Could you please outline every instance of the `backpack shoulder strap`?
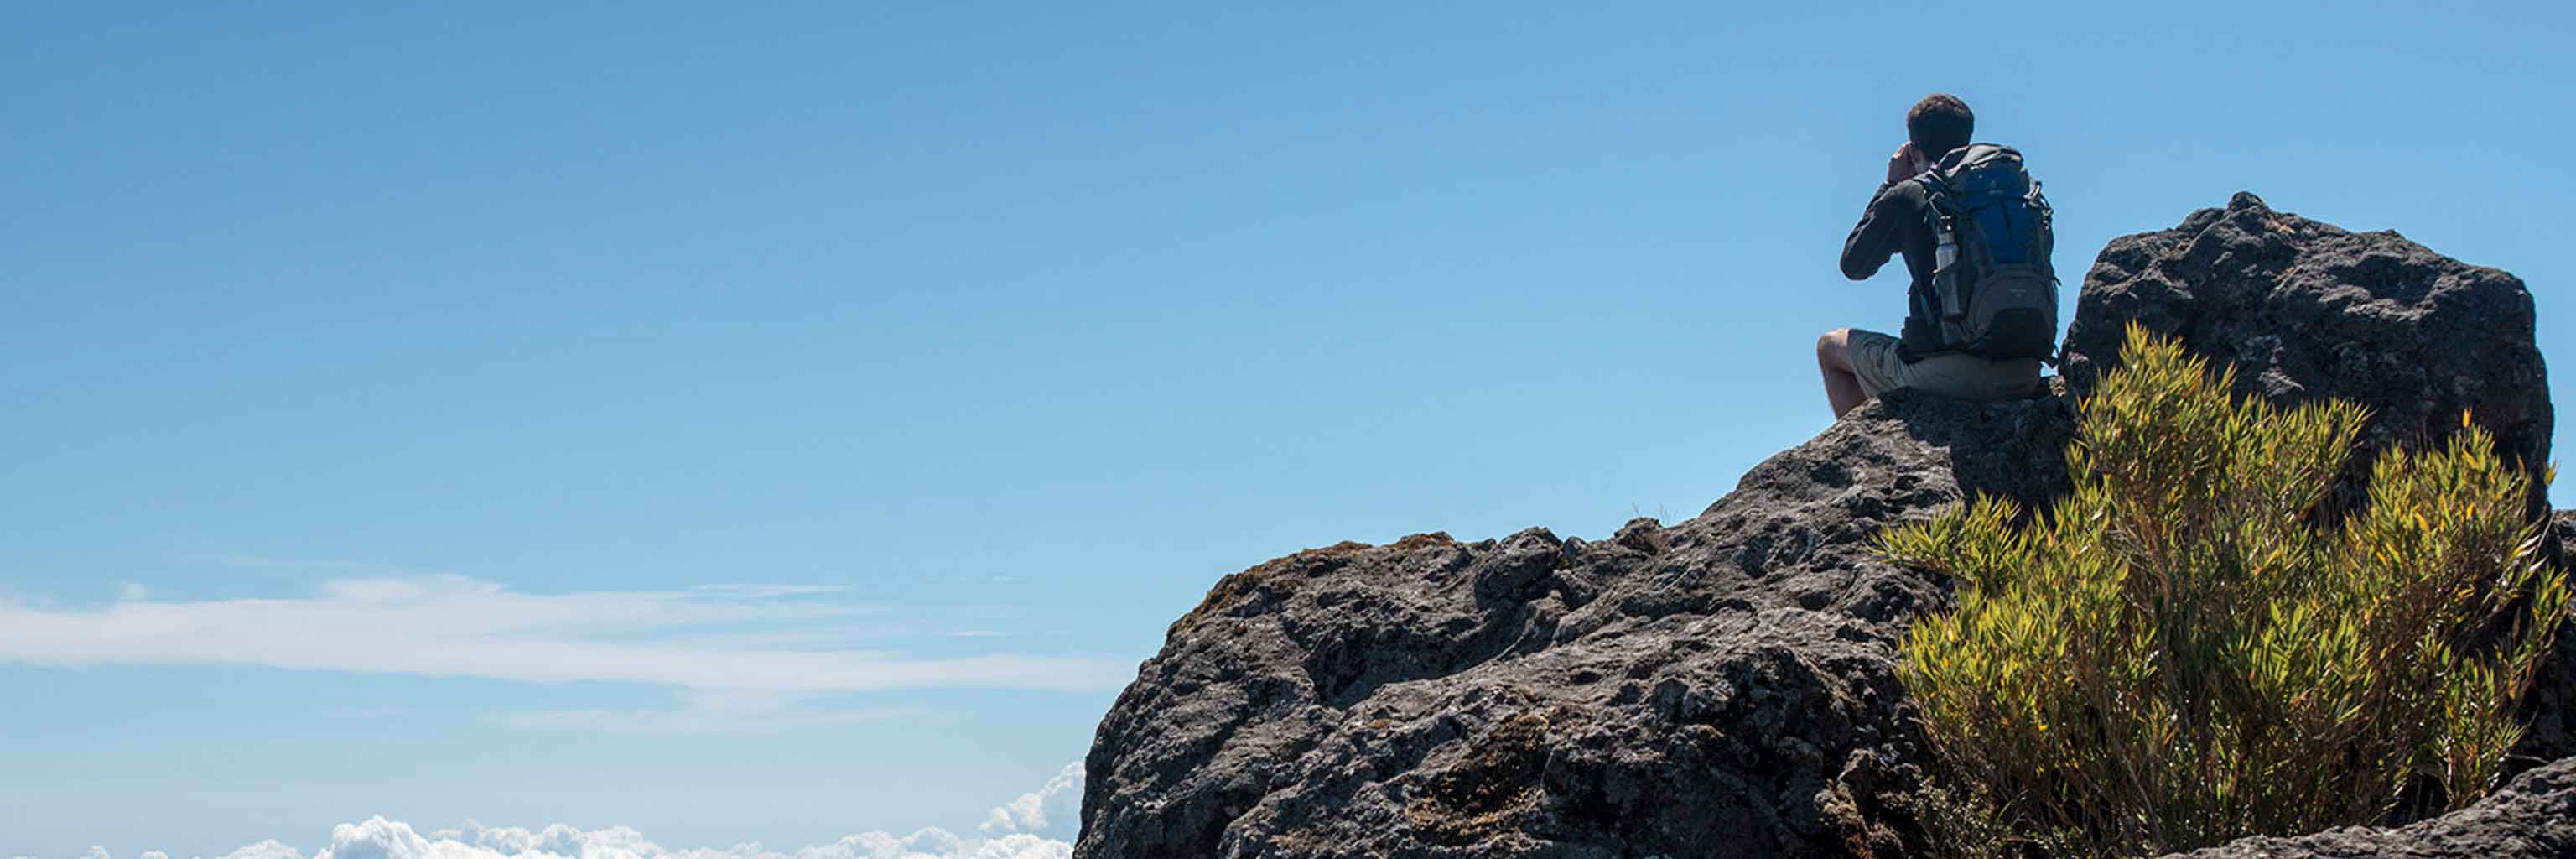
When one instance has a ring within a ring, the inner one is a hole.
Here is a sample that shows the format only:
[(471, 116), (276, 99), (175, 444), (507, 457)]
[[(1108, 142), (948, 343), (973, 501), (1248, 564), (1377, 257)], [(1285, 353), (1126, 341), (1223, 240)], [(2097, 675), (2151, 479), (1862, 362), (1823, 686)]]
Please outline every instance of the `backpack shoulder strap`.
[(2026, 200), (2030, 212), (2035, 219), (2035, 224), (2030, 237), (2030, 246), (2025, 255), (2047, 273), (2052, 283), (2060, 282), (2054, 267), (2053, 209), (2042, 192), (2040, 182), (2032, 178)]
[(1948, 176), (1941, 167), (1937, 166), (1918, 175), (1912, 180), (1921, 186), (1924, 197), (1924, 217), (1935, 218), (1941, 213), (1956, 210), (1956, 196), (1948, 181)]

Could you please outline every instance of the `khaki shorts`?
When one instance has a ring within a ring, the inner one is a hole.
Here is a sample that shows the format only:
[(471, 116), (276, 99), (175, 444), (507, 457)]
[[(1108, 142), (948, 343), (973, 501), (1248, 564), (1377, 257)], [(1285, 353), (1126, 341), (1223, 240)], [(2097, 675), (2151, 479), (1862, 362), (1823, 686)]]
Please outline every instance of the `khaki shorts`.
[(1846, 355), (1866, 397), (1875, 398), (1890, 390), (1906, 386), (1949, 398), (1986, 402), (2031, 396), (2038, 385), (2041, 363), (2038, 359), (1990, 360), (1962, 353), (1944, 353), (1923, 357), (1909, 365), (1901, 356), (1897, 337), (1853, 328), (1848, 337)]

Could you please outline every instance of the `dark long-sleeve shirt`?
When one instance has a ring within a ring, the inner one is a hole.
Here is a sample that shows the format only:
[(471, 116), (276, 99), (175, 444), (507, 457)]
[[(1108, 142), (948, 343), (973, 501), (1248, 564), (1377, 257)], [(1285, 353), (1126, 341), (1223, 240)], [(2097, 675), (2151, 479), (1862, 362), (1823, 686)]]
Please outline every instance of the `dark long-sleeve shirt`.
[(1900, 338), (1909, 359), (1938, 350), (1942, 341), (1936, 324), (1926, 309), (1934, 306), (1930, 286), (1935, 267), (1935, 238), (1924, 217), (1927, 195), (1921, 183), (1909, 180), (1881, 185), (1861, 218), (1847, 238), (1840, 257), (1840, 269), (1849, 279), (1864, 280), (1876, 274), (1894, 254), (1902, 252), (1911, 280), (1908, 290), (1908, 311)]

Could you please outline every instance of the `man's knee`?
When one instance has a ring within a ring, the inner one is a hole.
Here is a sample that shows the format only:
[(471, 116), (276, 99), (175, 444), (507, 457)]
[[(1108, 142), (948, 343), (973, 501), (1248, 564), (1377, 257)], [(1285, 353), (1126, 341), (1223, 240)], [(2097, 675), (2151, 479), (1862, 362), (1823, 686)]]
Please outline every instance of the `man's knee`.
[(1846, 352), (1852, 328), (1838, 328), (1825, 333), (1818, 338), (1816, 346), (1817, 357), (1820, 365), (1827, 369), (1849, 371), (1849, 362)]

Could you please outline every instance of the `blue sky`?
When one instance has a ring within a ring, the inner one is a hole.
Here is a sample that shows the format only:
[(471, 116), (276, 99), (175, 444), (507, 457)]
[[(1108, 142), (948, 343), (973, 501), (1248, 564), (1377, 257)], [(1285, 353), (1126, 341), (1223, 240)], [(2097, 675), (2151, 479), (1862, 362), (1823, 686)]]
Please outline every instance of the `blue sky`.
[(1472, 539), (1535, 525), (1597, 538), (1632, 516), (1689, 517), (1760, 459), (1826, 426), (1810, 345), (1828, 327), (1896, 325), (1902, 271), (1853, 285), (1832, 264), (1917, 96), (1951, 90), (1980, 112), (1979, 136), (2021, 147), (2059, 209), (2059, 268), (2072, 280), (2111, 235), (2164, 227), (2239, 190), (2354, 229), (2395, 228), (2439, 251), (2520, 274), (2537, 296), (2543, 353), (2568, 376), (2562, 216), (2571, 206), (2569, 5), (1990, 4), (1999, 36), (1965, 56), (1936, 55), (1925, 6), (1360, 4), (1263, 11), (1192, 4), (789, 4), (137, 5), (17, 3), (0, 10), (0, 261), (0, 405), (9, 419), (0, 512), (0, 855), (215, 855), (271, 837), (310, 853), (341, 823), (631, 826), (672, 847), (822, 844), (855, 832), (967, 832), (1080, 757), (1116, 689), (1217, 576), (1297, 548), (1440, 529)]

